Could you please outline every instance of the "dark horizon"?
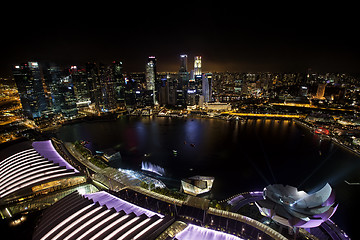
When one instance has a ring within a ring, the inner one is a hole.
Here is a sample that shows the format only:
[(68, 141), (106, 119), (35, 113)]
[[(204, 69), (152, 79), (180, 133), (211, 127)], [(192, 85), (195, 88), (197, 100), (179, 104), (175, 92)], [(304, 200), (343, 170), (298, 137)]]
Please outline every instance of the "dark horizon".
[(196, 2), (175, 6), (163, 4), (130, 4), (121, 6), (100, 4), (96, 5), (63, 2), (48, 8), (40, 3), (23, 3), (18, 6), (9, 6), (14, 10), (10, 17), (3, 15), (1, 19), (2, 25), (3, 47), (0, 59), (0, 76), (11, 76), (11, 66), (28, 61), (53, 62), (63, 66), (82, 65), (89, 61), (109, 63), (114, 60), (123, 61), (124, 72), (144, 71), (146, 60), (149, 55), (156, 55), (158, 71), (178, 71), (180, 65), (179, 54), (189, 55), (189, 69), (192, 69), (193, 56), (198, 55), (203, 56), (203, 71), (271, 72), (305, 72), (309, 68), (316, 72), (360, 73), (360, 50), (356, 28), (357, 21), (354, 7), (337, 5), (313, 6), (305, 3), (289, 7), (282, 5), (259, 6), (243, 5), (233, 5), (224, 3), (206, 3)]

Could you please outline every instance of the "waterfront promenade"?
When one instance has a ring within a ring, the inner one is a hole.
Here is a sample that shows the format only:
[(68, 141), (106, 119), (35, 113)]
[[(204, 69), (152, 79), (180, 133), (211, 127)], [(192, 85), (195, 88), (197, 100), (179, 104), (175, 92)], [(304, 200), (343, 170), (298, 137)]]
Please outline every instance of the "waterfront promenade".
[[(90, 170), (85, 171), (90, 172), (89, 177), (103, 186), (111, 193), (128, 201), (160, 213), (177, 217), (183, 221), (225, 232), (241, 237), (256, 239), (262, 235), (261, 239), (274, 239), (285, 240), (287, 238), (264, 224), (250, 218), (237, 213), (233, 213), (209, 207), (209, 204), (201, 204), (205, 200), (201, 198), (191, 197), (191, 199), (181, 200), (167, 196), (139, 187), (139, 179), (135, 179), (130, 175), (124, 172), (111, 168), (102, 169), (87, 161), (74, 147), (71, 143), (65, 143), (64, 145), (68, 152), (72, 157), (77, 159)], [(62, 144), (60, 141), (56, 143)]]
[[(103, 169), (89, 165), (89, 167), (94, 173), (89, 175), (93, 180), (99, 182), (111, 190), (117, 193), (124, 193), (121, 198), (126, 198), (130, 201), (136, 201), (137, 205), (145, 204), (144, 207), (146, 207), (150, 198), (159, 204), (155, 204), (155, 210), (160, 211), (169, 211), (164, 214), (172, 214), (182, 220), (190, 222), (202, 226), (206, 226), (220, 231), (229, 232), (234, 235), (239, 234), (239, 236), (243, 236), (240, 220), (229, 219), (224, 211), (225, 215), (221, 216), (215, 215), (220, 212), (212, 212), (210, 207), (203, 209), (190, 204), (190, 202), (176, 199), (139, 187), (141, 180), (137, 179), (125, 172), (120, 172), (115, 169), (107, 168)], [(82, 160), (85, 165), (88, 160), (77, 156)], [(256, 231), (263, 231), (260, 229), (256, 228)], [(137, 194), (131, 195), (132, 191)], [(126, 191), (129, 196), (125, 195)], [(218, 216), (220, 220), (217, 222)], [(253, 225), (251, 229), (255, 228)]]

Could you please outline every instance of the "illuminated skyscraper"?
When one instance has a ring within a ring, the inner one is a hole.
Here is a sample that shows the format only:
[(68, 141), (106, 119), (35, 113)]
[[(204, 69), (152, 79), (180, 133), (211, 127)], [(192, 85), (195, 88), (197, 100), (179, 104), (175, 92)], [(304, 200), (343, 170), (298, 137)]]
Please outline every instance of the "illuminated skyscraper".
[(52, 63), (45, 63), (41, 65), (42, 69), (43, 76), (45, 81), (45, 85), (46, 89), (44, 89), (46, 98), (50, 109), (54, 112), (57, 113), (61, 112), (60, 104), (59, 103), (61, 95), (61, 94), (58, 90), (58, 83), (60, 83), (60, 78), (61, 80), (62, 74), (60, 68), (56, 65)]
[(116, 85), (114, 76), (112, 74), (112, 70), (111, 66), (106, 66), (100, 63), (98, 66), (96, 63), (92, 63), (88, 62), (86, 66), (86, 70), (90, 93), (90, 97), (92, 104), (95, 104), (96, 111), (101, 112), (106, 112), (115, 110), (117, 106), (116, 101)]
[(324, 95), (326, 86), (326, 84), (322, 83), (320, 84), (318, 84), (318, 86), (316, 96), (315, 98), (320, 99), (324, 99)]
[(197, 76), (201, 75), (202, 73), (201, 67), (202, 63), (201, 60), (201, 56), (195, 56), (194, 61), (194, 75)]
[(207, 73), (202, 75), (202, 94), (204, 97), (204, 102), (210, 102), (212, 97), (212, 73)]
[(187, 98), (187, 105), (198, 105), (199, 103), (200, 97), (202, 94), (202, 75), (201, 64), (202, 66), (201, 60), (201, 56), (195, 56), (194, 61), (194, 69), (191, 74), (188, 86), (186, 100)]
[(157, 104), (158, 101), (156, 87), (156, 60), (155, 56), (149, 56), (148, 61), (146, 65), (146, 70), (145, 74), (146, 82), (146, 89), (152, 91), (153, 103), (156, 104)]
[(77, 115), (77, 106), (76, 104), (77, 100), (75, 96), (73, 81), (71, 72), (75, 71), (76, 66), (72, 66), (69, 70), (69, 74), (66, 74), (66, 72), (62, 72), (58, 66), (52, 63), (46, 63), (42, 65), (42, 70), (45, 81), (45, 84), (47, 88), (46, 92), (51, 100), (49, 106), (53, 113), (60, 113), (66, 117), (71, 117)]
[(103, 64), (99, 64), (99, 74), (101, 95), (100, 104), (100, 108), (102, 112), (107, 112), (116, 110), (117, 105), (116, 102), (116, 84), (114, 78), (112, 74), (112, 70), (110, 66), (106, 66)]
[(155, 90), (156, 71), (156, 60), (155, 56), (149, 56), (148, 61), (146, 65), (146, 89), (149, 90)]
[(90, 93), (89, 84), (86, 73), (84, 69), (81, 69), (76, 66), (71, 66), (69, 70), (70, 75), (72, 79), (72, 82), (74, 86), (74, 90), (77, 101), (78, 106), (87, 106), (91, 103), (90, 98)]
[(180, 54), (180, 67), (179, 72), (185, 72), (189, 71), (187, 69), (187, 56), (186, 54), (182, 54), (181, 56)]
[(95, 106), (96, 111), (100, 111), (101, 99), (101, 87), (99, 75), (99, 70), (97, 64), (94, 62), (88, 62), (86, 65), (86, 73), (88, 84), (90, 96), (91, 103), (96, 105)]
[(74, 86), (72, 80), (71, 75), (63, 77), (62, 77), (60, 81), (56, 84), (57, 86), (58, 100), (57, 102), (58, 106), (55, 106), (61, 109), (60, 110), (64, 117), (71, 117), (76, 116), (78, 112), (77, 109), (77, 103), (76, 105), (77, 100), (75, 96), (74, 90)]
[(120, 61), (113, 61), (112, 66), (112, 77), (115, 83), (116, 99), (117, 104), (119, 105), (124, 104), (125, 96), (125, 84), (124, 79), (122, 73), (122, 62)]
[(175, 81), (176, 85), (175, 87), (176, 91), (175, 98), (175, 105), (182, 107), (186, 106), (186, 98), (189, 81), (189, 73), (187, 67), (187, 56), (186, 54), (182, 54), (181, 56), (180, 54), (180, 67), (177, 81)]
[(13, 74), (18, 90), (20, 97), (21, 102), (25, 115), (32, 119), (34, 118), (41, 117), (43, 111), (47, 110), (47, 104), (44, 91), (43, 84), (41, 77), (39, 66), (37, 62), (30, 62), (23, 64), (14, 66), (12, 70), (13, 70)]

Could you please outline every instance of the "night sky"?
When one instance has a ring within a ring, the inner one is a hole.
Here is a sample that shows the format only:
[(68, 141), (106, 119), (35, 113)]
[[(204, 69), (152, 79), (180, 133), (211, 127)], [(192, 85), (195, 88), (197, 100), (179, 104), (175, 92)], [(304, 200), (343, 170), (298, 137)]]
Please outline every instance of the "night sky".
[(157, 1), (133, 1), (125, 4), (124, 1), (107, 2), (103, 1), (71, 2), (64, 1), (50, 2), (18, 2), (12, 1), (2, 8), (1, 21), (1, 39), (0, 76), (7, 76), (11, 74), (11, 65), (29, 61), (48, 61), (57, 63), (63, 66), (70, 65), (81, 65), (89, 61), (108, 63), (114, 60), (123, 61), (125, 71), (144, 71), (147, 56), (154, 55), (158, 58), (158, 71), (179, 71), (179, 54), (187, 53), (191, 64), (194, 56), (200, 54), (203, 58), (203, 71), (258, 71), (305, 72), (308, 67), (319, 72), (338, 72), (359, 73), (360, 57), (359, 17), (355, 1), (353, 6), (333, 1), (321, 6), (305, 1), (273, 3), (264, 4), (257, 1), (252, 4), (244, 4), (238, 1), (218, 1), (214, 3), (207, 1), (170, 1), (153, 4)]

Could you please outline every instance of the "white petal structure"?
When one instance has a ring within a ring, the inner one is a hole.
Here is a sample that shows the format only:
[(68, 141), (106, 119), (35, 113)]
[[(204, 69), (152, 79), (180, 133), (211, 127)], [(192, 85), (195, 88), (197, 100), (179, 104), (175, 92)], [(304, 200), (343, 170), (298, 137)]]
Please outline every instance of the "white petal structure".
[(279, 184), (274, 184), (266, 187), (263, 192), (264, 200), (257, 201), (256, 203), (261, 213), (286, 226), (306, 228), (310, 228), (319, 226), (323, 222), (328, 220), (333, 215), (336, 210), (338, 205), (335, 202), (335, 196), (334, 192), (329, 184), (327, 184), (321, 189), (315, 193), (309, 194), (303, 191), (298, 191), (298, 189), (291, 186)]

